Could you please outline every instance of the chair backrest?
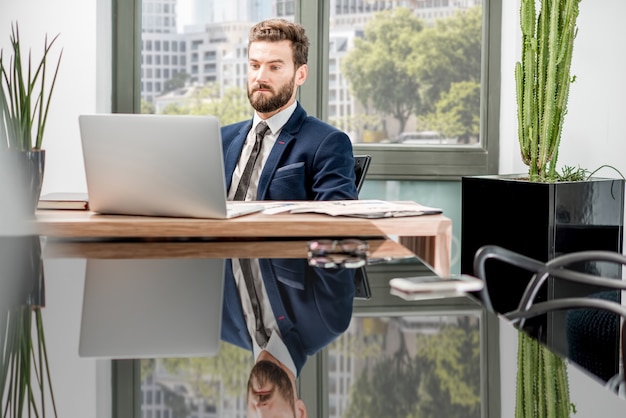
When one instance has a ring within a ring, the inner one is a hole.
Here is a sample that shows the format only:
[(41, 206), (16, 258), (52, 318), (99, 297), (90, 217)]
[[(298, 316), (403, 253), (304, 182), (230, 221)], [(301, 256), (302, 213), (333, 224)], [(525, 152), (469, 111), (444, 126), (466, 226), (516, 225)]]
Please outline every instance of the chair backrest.
[(485, 264), (487, 260), (495, 259), (534, 273), (521, 297), (516, 311), (524, 311), (529, 309), (533, 304), (536, 296), (543, 284), (551, 277), (587, 285), (591, 285), (605, 288), (626, 290), (626, 281), (613, 278), (609, 278), (587, 273), (577, 272), (566, 267), (584, 262), (608, 262), (626, 265), (626, 256), (618, 253), (607, 251), (582, 251), (562, 255), (546, 262), (542, 262), (504, 248), (493, 245), (488, 245), (480, 248), (475, 254), (473, 266), (475, 276), (486, 282), (480, 295), (487, 309), (494, 311), (488, 290)]
[(355, 162), (355, 166), (356, 184), (357, 192), (360, 192), (364, 182), (366, 174), (368, 170), (371, 160), (371, 155), (355, 155), (354, 158)]
[[(626, 308), (620, 301), (618, 290), (626, 290), (626, 281), (573, 270), (567, 266), (590, 262), (605, 262), (626, 265), (626, 256), (619, 253), (607, 251), (582, 251), (562, 255), (544, 263), (498, 246), (490, 245), (480, 248), (474, 256), (474, 274), (486, 283), (479, 295), (487, 309), (494, 311), (488, 291), (485, 262), (491, 259), (497, 260), (531, 272), (532, 276), (521, 297), (517, 309), (502, 313), (504, 317), (512, 321), (517, 328), (524, 329), (525, 321), (534, 317), (556, 311), (568, 311), (567, 326), (568, 348), (568, 357), (608, 382), (605, 385), (622, 396), (626, 396), (626, 380), (623, 367), (626, 363)], [(535, 301), (538, 292), (549, 277), (599, 288), (614, 289), (613, 292), (598, 292), (582, 297), (564, 297), (541, 301)], [(615, 365), (612, 359), (616, 355), (621, 358), (621, 369), (615, 374)], [(621, 352), (613, 353), (620, 344), (615, 344), (615, 339), (621, 336)], [(604, 312), (612, 314), (608, 317)]]

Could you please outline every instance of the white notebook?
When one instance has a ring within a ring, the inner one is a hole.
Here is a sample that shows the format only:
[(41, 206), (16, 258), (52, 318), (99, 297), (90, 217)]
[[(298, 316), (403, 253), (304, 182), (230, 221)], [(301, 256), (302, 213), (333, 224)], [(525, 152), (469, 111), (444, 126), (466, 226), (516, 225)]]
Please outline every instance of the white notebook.
[(79, 121), (90, 210), (95, 212), (109, 214), (227, 219), (263, 210), (263, 206), (252, 202), (227, 202), (220, 126), (217, 118), (211, 116), (121, 114), (79, 115)]

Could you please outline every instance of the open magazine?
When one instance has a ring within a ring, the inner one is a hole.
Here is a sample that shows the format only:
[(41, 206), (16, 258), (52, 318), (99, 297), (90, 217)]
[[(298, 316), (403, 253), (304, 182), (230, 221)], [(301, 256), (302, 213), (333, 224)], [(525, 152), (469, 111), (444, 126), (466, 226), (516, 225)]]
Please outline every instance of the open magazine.
[(384, 218), (414, 216), (437, 214), (443, 213), (441, 209), (422, 205), (412, 201), (400, 201), (392, 202), (380, 200), (340, 200), (338, 201), (317, 201), (295, 202), (282, 202), (266, 208), (263, 213), (269, 214), (285, 212), (296, 213), (318, 213), (333, 216), (343, 216), (369, 218)]

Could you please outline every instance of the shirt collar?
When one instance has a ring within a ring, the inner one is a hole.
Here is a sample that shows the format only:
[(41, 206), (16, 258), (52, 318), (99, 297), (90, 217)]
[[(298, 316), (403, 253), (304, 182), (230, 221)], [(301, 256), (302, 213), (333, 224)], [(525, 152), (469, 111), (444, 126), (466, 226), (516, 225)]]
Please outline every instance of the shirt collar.
[(295, 364), (286, 346), (278, 334), (278, 332), (272, 332), (272, 333), (266, 347), (262, 349), (256, 342), (254, 338), (252, 338), (255, 362), (256, 362), (259, 356), (263, 350), (268, 351), (271, 355), (277, 359), (291, 371), (294, 376), (298, 376)]
[[(264, 121), (268, 124), (268, 125), (272, 134), (277, 135), (295, 111), (297, 106), (297, 101), (294, 101), (291, 105)], [(256, 112), (255, 113), (253, 119), (253, 131), (257, 124), (262, 121), (262, 120)]]

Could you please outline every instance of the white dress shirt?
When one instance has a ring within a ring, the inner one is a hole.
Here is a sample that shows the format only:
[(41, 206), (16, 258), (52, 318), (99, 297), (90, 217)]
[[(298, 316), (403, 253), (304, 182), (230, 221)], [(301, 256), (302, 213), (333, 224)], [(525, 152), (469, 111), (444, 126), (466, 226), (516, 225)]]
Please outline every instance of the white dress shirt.
[(251, 259), (251, 269), (259, 301), (263, 314), (263, 323), (265, 328), (270, 336), (270, 338), (265, 347), (260, 346), (255, 337), (256, 322), (250, 298), (238, 259), (232, 259), (232, 264), (233, 272), (238, 290), (240, 295), (248, 330), (251, 337), (255, 362), (264, 349), (283, 364), (297, 377), (297, 371), (294, 362), (288, 350), (281, 337), (279, 328), (274, 315), (261, 275), (258, 259)]
[[(261, 173), (273, 146), (283, 127), (292, 115), (298, 105), (295, 101), (293, 104), (265, 121), (270, 129), (266, 134), (263, 140), (256, 167), (252, 174), (245, 199), (246, 201), (253, 200), (257, 200), (257, 195), (258, 185)], [(232, 177), (228, 195), (228, 200), (233, 200), (237, 187), (255, 143), (256, 139), (255, 128), (263, 120), (255, 113), (253, 119), (252, 127), (248, 133), (247, 137)]]

